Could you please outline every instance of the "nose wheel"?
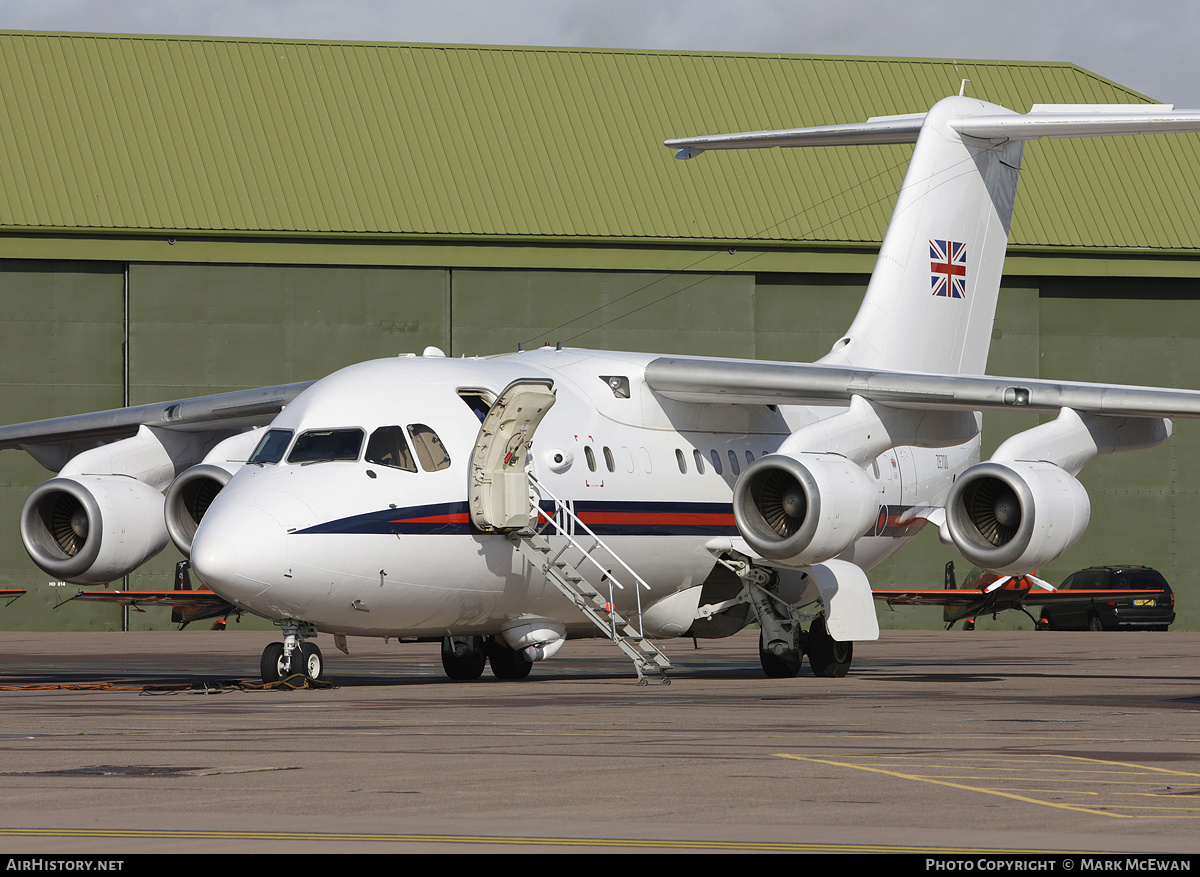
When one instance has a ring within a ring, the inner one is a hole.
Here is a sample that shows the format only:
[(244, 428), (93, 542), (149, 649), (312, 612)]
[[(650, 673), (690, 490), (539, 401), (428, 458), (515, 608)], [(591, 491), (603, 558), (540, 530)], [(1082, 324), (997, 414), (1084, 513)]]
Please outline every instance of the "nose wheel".
[[(266, 646), (260, 660), (260, 674), (264, 685), (292, 679), (298, 687), (308, 680), (321, 680), (323, 675), (323, 656), (320, 649), (313, 643), (299, 639), (302, 631), (301, 625), (294, 623), (284, 625), (285, 641), (271, 643)], [(314, 636), (317, 632), (313, 629), (305, 636)]]

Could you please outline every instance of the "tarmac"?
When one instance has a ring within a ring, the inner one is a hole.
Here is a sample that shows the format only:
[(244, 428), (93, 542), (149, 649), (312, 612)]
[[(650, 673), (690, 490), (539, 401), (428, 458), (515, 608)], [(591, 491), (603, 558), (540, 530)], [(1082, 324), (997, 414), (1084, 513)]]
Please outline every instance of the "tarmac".
[(0, 663), (0, 851), (6, 854), (684, 852), (1193, 853), (1200, 847), (1200, 633), (885, 631), (878, 642), (856, 644), (855, 664), (846, 678), (765, 679), (758, 665), (756, 630), (723, 640), (662, 642), (675, 667), (669, 684), (638, 685), (631, 664), (607, 641), (573, 641), (521, 682), (450, 682), (442, 673), (437, 645), (351, 639), (348, 657), (319, 636), (331, 688), (298, 690), (256, 689), (259, 655), (273, 634), (230, 630), (157, 633), (6, 633)]

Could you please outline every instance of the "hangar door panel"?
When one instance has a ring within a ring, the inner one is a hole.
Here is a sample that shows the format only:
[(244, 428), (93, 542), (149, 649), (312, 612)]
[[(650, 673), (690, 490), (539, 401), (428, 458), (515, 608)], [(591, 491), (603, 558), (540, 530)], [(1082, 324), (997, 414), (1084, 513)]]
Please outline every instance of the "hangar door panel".
[[(4, 423), (14, 423), (121, 406), (123, 397), (123, 264), (115, 263), (58, 260), (0, 260), (4, 307), (0, 321), (0, 344), (7, 355), (2, 378)], [(52, 475), (24, 453), (5, 451), (5, 480), (0, 492), (0, 587), (28, 589), (28, 594), (2, 609), (5, 630), (104, 630), (119, 621), (119, 613), (71, 603), (55, 610), (55, 605), (75, 590), (49, 586), (49, 576), (37, 569), (21, 546), (16, 520), (28, 493)]]
[(719, 356), (752, 356), (754, 275), (607, 271), (456, 269), (451, 273), (454, 333), (452, 356), (515, 352), (518, 342), (531, 341), (531, 346), (561, 341), (568, 346), (616, 350)]
[(318, 378), (354, 362), (420, 351), (427, 346), (449, 346), (448, 282), (445, 270), (373, 267), (241, 265), (137, 264), (130, 266), (130, 366), (135, 404), (159, 399)]

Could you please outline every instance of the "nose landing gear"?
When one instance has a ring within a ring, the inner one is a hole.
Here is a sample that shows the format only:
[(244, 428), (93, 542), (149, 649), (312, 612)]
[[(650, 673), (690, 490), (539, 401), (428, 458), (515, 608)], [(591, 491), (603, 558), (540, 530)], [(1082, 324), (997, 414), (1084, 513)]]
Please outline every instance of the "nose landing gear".
[(267, 645), (262, 654), (260, 662), (260, 672), (264, 685), (292, 679), (299, 688), (308, 680), (319, 681), (323, 675), (323, 656), (318, 646), (305, 640), (318, 634), (314, 626), (293, 621), (284, 621), (281, 625), (284, 636), (283, 642), (274, 642)]

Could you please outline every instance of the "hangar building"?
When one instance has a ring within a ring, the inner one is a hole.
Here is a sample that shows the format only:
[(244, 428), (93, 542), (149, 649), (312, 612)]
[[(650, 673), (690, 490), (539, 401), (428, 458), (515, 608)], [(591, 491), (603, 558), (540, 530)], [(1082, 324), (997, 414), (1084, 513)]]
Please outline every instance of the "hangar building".
[[(0, 32), (0, 187), (2, 414), (8, 423), (318, 377), (352, 362), (438, 346), (453, 356), (511, 351), (520, 342), (805, 361), (824, 354), (856, 312), (911, 151), (908, 146), (746, 151), (679, 162), (660, 143), (668, 137), (859, 121), (872, 116), (917, 112), (958, 91), (1023, 111), (1035, 103), (1146, 103), (1148, 98), (1071, 64)], [(1193, 364), (1200, 358), (1200, 135), (1034, 142), (1027, 146), (989, 369), (993, 374), (1200, 387)], [(1200, 426), (1181, 421), (1171, 442), (1158, 449), (1095, 462), (1083, 474), (1094, 508), (1088, 534), (1044, 575), (1054, 582), (1083, 565), (1136, 562), (1156, 566), (1178, 587), (1180, 626), (1200, 626), (1192, 579), (1200, 552), (1186, 522), (1200, 518), (1200, 485), (1187, 462), (1200, 452)], [(0, 613), (6, 629), (107, 629), (121, 626), (116, 608), (57, 603), (69, 594), (32, 566), (20, 544), (15, 520), (24, 497), (49, 474), (21, 452), (0, 453), (0, 586), (31, 590)], [(929, 533), (872, 577), (879, 587), (937, 586), (952, 551)], [(175, 556), (171, 548), (129, 581), (133, 588), (169, 587)], [(881, 610), (882, 627), (937, 626), (937, 610)], [(1037, 419), (988, 414), (985, 451)], [(168, 627), (166, 611), (133, 618), (133, 629)]]

